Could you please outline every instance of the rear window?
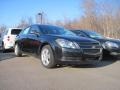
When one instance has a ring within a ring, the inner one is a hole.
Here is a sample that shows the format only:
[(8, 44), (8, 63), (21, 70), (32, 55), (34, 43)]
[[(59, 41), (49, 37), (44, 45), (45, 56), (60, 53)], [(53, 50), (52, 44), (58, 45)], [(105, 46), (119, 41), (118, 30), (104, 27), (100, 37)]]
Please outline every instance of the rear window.
[(16, 35), (18, 35), (21, 31), (21, 29), (12, 29), (11, 34)]

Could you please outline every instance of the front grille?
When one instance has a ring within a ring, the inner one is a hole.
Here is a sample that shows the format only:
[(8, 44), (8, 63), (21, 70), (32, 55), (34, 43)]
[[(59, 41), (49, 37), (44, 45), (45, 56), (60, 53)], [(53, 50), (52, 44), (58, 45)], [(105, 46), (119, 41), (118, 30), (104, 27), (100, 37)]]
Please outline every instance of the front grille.
[(80, 42), (79, 45), (99, 45), (99, 43), (93, 42)]
[(87, 54), (95, 54), (100, 53), (100, 49), (83, 49), (83, 52)]
[(81, 49), (82, 49), (84, 54), (94, 54), (101, 53), (101, 47), (99, 43), (85, 42), (80, 42), (79, 45)]

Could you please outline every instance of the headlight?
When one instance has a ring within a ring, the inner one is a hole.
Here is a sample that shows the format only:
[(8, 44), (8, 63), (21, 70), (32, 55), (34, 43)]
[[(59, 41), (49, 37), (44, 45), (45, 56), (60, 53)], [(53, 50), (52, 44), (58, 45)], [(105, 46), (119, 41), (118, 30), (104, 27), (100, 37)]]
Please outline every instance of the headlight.
[(104, 47), (117, 48), (119, 48), (119, 45), (113, 42), (108, 41), (104, 43)]
[(78, 44), (76, 42), (72, 42), (64, 39), (56, 39), (56, 41), (61, 47), (66, 48), (79, 49), (80, 48)]

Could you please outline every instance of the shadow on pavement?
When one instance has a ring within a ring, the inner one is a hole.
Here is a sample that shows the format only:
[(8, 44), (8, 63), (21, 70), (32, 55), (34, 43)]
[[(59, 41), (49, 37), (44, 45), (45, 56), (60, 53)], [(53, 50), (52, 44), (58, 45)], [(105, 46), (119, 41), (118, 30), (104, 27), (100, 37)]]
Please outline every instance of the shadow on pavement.
[(9, 59), (16, 57), (13, 53), (0, 53), (0, 61), (6, 60)]
[(99, 62), (100, 63), (95, 64), (81, 65), (72, 65), (69, 67), (76, 68), (98, 68), (107, 66), (112, 64), (119, 60), (119, 59), (111, 56), (110, 57), (106, 57)]
[[(4, 52), (0, 51), (0, 61), (7, 60), (12, 59), (10, 58), (15, 58), (16, 57), (14, 53), (13, 54), (13, 50), (7, 50)], [(27, 57), (27, 55), (23, 55), (22, 57)]]
[[(120, 60), (120, 58), (117, 58), (110, 56), (103, 59), (103, 60), (96, 64), (82, 65), (77, 64), (79, 65), (64, 65), (60, 66), (62, 65), (58, 66), (56, 67), (58, 68), (62, 68), (66, 67), (75, 68), (95, 68), (104, 67), (112, 64), (119, 60)], [(12, 52), (14, 51), (8, 50), (6, 51), (3, 53), (4, 52), (0, 52), (0, 61), (7, 60), (12, 59), (10, 58), (15, 58), (16, 57), (14, 53)], [(24, 55), (21, 57), (28, 57), (28, 55)]]

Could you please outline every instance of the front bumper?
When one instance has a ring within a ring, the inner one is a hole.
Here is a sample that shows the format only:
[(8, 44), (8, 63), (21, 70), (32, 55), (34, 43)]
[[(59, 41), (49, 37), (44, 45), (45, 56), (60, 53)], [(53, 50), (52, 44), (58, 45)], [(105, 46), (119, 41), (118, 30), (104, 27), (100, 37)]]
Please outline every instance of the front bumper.
[(58, 56), (55, 58), (60, 62), (73, 63), (77, 64), (75, 63), (80, 64), (90, 64), (98, 62), (102, 59), (102, 51), (101, 49), (100, 53), (90, 54), (92, 53), (83, 53), (85, 52), (81, 49), (75, 49), (61, 48), (62, 49), (58, 48), (57, 48), (55, 53), (57, 54), (54, 56)]
[(110, 51), (110, 55), (116, 56), (120, 56), (120, 49), (113, 49)]
[(120, 48), (108, 48), (110, 49), (106, 48), (108, 49), (104, 49), (104, 52), (113, 56), (120, 56)]

